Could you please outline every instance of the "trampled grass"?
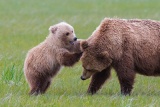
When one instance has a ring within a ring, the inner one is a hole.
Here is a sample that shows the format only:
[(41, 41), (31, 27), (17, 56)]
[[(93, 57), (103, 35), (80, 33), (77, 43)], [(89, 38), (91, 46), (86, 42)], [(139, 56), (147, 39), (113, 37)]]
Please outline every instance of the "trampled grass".
[(114, 69), (112, 73), (112, 77), (108, 81), (98, 93), (92, 96), (87, 94), (86, 91), (90, 80), (82, 81), (80, 80), (80, 76), (82, 71), (81, 62), (77, 63), (73, 68), (63, 68), (61, 72), (54, 78), (51, 86), (44, 95), (41, 95), (36, 97), (32, 96), (28, 96), (29, 87), (25, 80), (23, 73), (23, 64), (27, 51), (31, 48), (43, 41), (48, 34), (48, 29), (50, 25), (57, 23), (61, 21), (65, 21), (69, 23), (74, 26), (76, 33), (78, 38), (82, 38), (85, 39), (89, 37), (94, 30), (99, 24), (101, 20), (105, 17), (133, 18), (137, 18), (150, 19), (160, 20), (160, 0), (48, 0), (44, 1), (40, 0), (1, 0), (0, 3), (0, 107), (59, 107), (127, 107), (159, 107), (160, 103), (160, 90), (160, 77), (148, 77), (137, 75), (136, 80), (133, 91), (131, 96), (121, 96), (120, 91), (119, 84)]

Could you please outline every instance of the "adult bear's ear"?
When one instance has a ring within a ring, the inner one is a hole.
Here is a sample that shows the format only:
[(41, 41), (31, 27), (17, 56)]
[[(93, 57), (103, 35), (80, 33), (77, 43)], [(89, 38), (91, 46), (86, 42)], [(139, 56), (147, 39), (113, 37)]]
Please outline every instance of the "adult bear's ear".
[(97, 59), (101, 61), (106, 61), (104, 62), (111, 63), (112, 62), (112, 58), (111, 57), (107, 51), (102, 52), (97, 54)]
[(81, 51), (83, 51), (87, 48), (89, 47), (88, 42), (86, 40), (82, 40), (81, 42), (80, 40), (80, 47)]
[(55, 26), (50, 26), (49, 29), (50, 32), (54, 34), (57, 30), (58, 29), (57, 26), (53, 25)]

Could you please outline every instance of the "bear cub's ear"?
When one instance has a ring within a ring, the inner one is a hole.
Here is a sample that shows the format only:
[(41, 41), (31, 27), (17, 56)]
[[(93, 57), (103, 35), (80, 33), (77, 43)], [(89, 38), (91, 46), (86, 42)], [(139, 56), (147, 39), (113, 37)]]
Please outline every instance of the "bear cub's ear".
[(85, 40), (81, 41), (80, 42), (80, 48), (83, 52), (86, 48), (90, 47), (88, 45), (88, 42)]
[(54, 34), (57, 30), (58, 29), (57, 26), (53, 25), (55, 26), (51, 26), (48, 28), (50, 29), (48, 30)]

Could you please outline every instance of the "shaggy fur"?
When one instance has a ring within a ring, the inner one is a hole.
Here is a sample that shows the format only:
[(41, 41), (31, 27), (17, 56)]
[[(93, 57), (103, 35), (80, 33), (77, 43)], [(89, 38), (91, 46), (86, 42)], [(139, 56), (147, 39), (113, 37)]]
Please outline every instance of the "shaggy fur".
[(72, 66), (80, 59), (81, 55), (80, 46), (80, 42), (75, 40), (77, 39), (75, 35), (74, 30), (72, 26), (64, 22), (62, 22), (60, 23), (50, 27), (49, 30), (50, 31), (49, 35), (45, 40), (45, 41), (33, 48), (29, 51), (25, 60), (24, 65), (24, 71), (26, 79), (30, 87), (30, 94), (33, 95), (33, 94), (36, 95), (44, 93), (50, 85), (51, 83), (51, 79), (56, 75), (58, 71), (60, 71), (61, 66)]
[(101, 87), (105, 81), (109, 78), (110, 73), (110, 69), (112, 66), (115, 70), (117, 74), (119, 81), (121, 89), (121, 93), (124, 95), (130, 94), (132, 90), (136, 73), (137, 73), (148, 76), (159, 76), (160, 74), (160, 23), (159, 21), (147, 20), (139, 20), (137, 19), (133, 20), (117, 19), (113, 19), (105, 18), (93, 33), (86, 41), (82, 41), (81, 44), (81, 49), (83, 50), (83, 54), (81, 58), (84, 70), (82, 75), (81, 77), (83, 81), (91, 76), (92, 76), (92, 79), (90, 85), (88, 89), (88, 92), (93, 94), (97, 92)]

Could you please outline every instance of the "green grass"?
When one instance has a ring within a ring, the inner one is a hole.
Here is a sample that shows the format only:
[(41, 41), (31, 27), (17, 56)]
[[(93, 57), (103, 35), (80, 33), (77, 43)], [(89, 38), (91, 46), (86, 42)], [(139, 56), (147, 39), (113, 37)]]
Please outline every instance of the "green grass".
[(131, 96), (123, 96), (120, 94), (120, 90), (118, 81), (115, 72), (112, 72), (112, 77), (103, 87), (98, 93), (92, 96), (87, 94), (86, 91), (89, 84), (90, 80), (82, 81), (80, 80), (80, 76), (82, 71), (81, 62), (77, 64), (72, 68), (63, 68), (61, 72), (54, 78), (51, 86), (44, 95), (41, 95), (36, 97), (32, 96), (28, 96), (29, 87), (25, 80), (23, 72), (23, 64), (27, 51), (31, 48), (43, 41), (48, 34), (48, 30), (49, 26), (64, 20), (74, 26), (76, 33), (78, 38), (82, 38), (84, 39), (88, 38), (104, 17), (114, 17), (125, 18), (129, 19), (132, 18), (136, 18), (151, 19), (160, 20), (160, 1), (158, 0), (45, 0), (0, 0), (0, 107), (59, 107), (127, 107), (158, 107), (160, 104), (160, 78), (148, 77), (137, 75), (136, 80), (133, 91)]

